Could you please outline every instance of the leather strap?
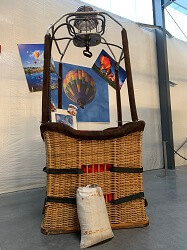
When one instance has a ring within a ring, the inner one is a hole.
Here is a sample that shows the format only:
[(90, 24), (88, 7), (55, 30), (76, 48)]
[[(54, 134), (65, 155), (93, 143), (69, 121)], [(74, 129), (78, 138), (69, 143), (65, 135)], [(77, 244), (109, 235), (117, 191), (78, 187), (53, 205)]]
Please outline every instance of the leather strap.
[(142, 173), (143, 172), (143, 168), (142, 167), (140, 168), (134, 168), (120, 167), (113, 167), (109, 170), (112, 172), (123, 173)]
[(69, 198), (65, 197), (61, 198), (62, 197), (47, 196), (46, 198), (46, 202), (52, 202), (61, 203), (76, 204), (76, 198)]
[[(46, 201), (47, 202), (65, 203), (72, 204), (76, 204), (76, 198), (58, 197), (51, 196), (47, 196)], [(111, 203), (115, 204), (115, 205), (130, 201), (142, 198), (144, 197), (144, 193), (142, 192), (128, 196), (120, 198), (116, 200), (112, 200)]]
[(71, 168), (59, 169), (55, 169), (43, 167), (45, 168), (42, 170), (48, 174), (83, 174), (83, 170), (79, 168)]
[(110, 202), (117, 205), (118, 204), (119, 204), (130, 201), (142, 198), (144, 197), (144, 192), (139, 192), (141, 193), (138, 193), (124, 197), (114, 200), (113, 200)]
[[(84, 173), (82, 169), (78, 168), (74, 168), (60, 169), (55, 169), (43, 167), (45, 168), (42, 170), (48, 174), (82, 174)], [(119, 167), (112, 167), (110, 170), (110, 172), (125, 173), (141, 173), (143, 172), (143, 168), (142, 167), (140, 168), (135, 168)]]

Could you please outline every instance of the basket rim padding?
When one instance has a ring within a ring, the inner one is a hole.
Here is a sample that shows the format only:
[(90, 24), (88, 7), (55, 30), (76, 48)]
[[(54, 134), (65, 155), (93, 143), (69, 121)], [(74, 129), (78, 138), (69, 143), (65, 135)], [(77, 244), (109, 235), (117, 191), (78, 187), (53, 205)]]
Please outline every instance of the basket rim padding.
[(44, 140), (44, 136), (43, 136), (46, 131), (56, 132), (61, 133), (73, 138), (83, 140), (101, 140), (118, 138), (135, 132), (142, 131), (143, 131), (145, 126), (145, 122), (141, 120), (140, 121), (136, 121), (127, 123), (119, 127), (109, 128), (104, 130), (98, 131), (93, 131), (77, 130), (65, 124), (61, 123), (49, 122), (41, 124), (40, 128), (42, 137)]

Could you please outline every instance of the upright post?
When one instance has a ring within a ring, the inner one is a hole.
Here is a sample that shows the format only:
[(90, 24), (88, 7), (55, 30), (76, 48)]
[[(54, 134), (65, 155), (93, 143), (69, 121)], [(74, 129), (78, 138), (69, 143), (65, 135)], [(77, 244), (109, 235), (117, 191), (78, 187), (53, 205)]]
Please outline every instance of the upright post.
[(138, 119), (138, 117), (136, 107), (134, 92), (133, 82), (132, 75), (130, 60), (129, 50), (128, 43), (127, 33), (125, 29), (122, 29), (122, 42), (124, 54), (125, 67), (127, 76), (127, 84), (129, 100), (130, 108), (131, 113), (132, 121), (137, 121)]
[(62, 109), (62, 80), (63, 82), (62, 75), (62, 62), (59, 62), (59, 68), (58, 83), (58, 108), (61, 109)]
[(51, 43), (52, 43), (50, 34), (46, 34), (45, 36), (44, 47), (44, 64), (43, 77), (43, 81), (42, 100), (42, 123), (44, 123), (50, 121), (51, 121), (51, 106), (50, 108), (51, 103), (50, 96), (50, 73), (51, 55)]
[(163, 141), (163, 153), (164, 163), (165, 173), (166, 177), (168, 174), (168, 170), (167, 155), (167, 142), (165, 141)]
[(171, 4), (171, 1), (161, 0), (152, 0), (153, 2), (153, 7), (154, 25), (160, 26), (163, 28), (161, 29), (156, 29), (155, 32), (156, 40), (157, 60), (158, 74), (160, 105), (161, 121), (162, 137), (162, 141), (167, 141), (167, 143), (172, 147), (168, 147), (166, 148), (167, 154), (167, 160), (168, 168), (170, 169), (174, 169), (175, 167), (174, 154), (171, 148), (173, 148), (174, 148), (173, 143), (172, 117), (171, 112), (171, 105), (170, 96), (169, 81), (168, 62), (167, 53), (166, 32), (165, 28), (164, 7), (169, 1)]
[(118, 124), (118, 126), (121, 126), (122, 124), (122, 116), (121, 101), (120, 91), (119, 80), (119, 65), (116, 61), (115, 66), (115, 78), (116, 90), (116, 94), (117, 108)]

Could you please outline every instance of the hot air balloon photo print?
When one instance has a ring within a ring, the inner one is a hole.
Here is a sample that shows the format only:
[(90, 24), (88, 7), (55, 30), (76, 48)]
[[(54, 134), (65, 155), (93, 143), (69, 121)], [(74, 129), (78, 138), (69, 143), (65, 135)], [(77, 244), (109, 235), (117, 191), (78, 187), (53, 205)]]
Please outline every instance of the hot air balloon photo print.
[(75, 70), (70, 70), (66, 75), (63, 81), (63, 85), (64, 91), (67, 97), (73, 102), (80, 106), (80, 108), (84, 109), (84, 106), (92, 102), (95, 97), (96, 91), (96, 85), (93, 79), (85, 70), (81, 69), (77, 69)]
[[(19, 50), (22, 63), (27, 81), (30, 92), (34, 92), (43, 90), (42, 89), (43, 81), (43, 74), (44, 54), (44, 44), (18, 44), (18, 48)], [(50, 73), (51, 81), (51, 87), (52, 89), (57, 88), (58, 82), (58, 77), (55, 73), (52, 67), (51, 68), (51, 75)]]
[[(69, 104), (73, 104), (78, 107), (77, 116), (77, 122), (110, 122), (109, 115), (109, 111), (108, 88), (108, 83), (104, 80), (90, 68), (86, 67), (64, 63), (62, 65), (63, 79), (62, 102), (62, 108), (67, 110), (69, 105)], [(51, 99), (56, 106), (58, 102), (58, 90), (51, 90)], [(58, 72), (58, 62), (55, 62), (56, 68)]]
[[(97, 59), (92, 68), (96, 72), (105, 80), (114, 88), (116, 88), (115, 77), (115, 62), (113, 58), (104, 50), (103, 49)], [(126, 78), (126, 71), (121, 67), (119, 67), (119, 82), (120, 88), (121, 88)]]

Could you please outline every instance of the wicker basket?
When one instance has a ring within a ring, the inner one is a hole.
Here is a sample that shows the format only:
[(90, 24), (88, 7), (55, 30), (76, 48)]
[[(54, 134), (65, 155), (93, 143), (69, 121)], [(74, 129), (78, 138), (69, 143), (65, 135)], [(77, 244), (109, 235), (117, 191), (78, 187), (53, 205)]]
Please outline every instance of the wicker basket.
[[(89, 184), (97, 184), (102, 188), (105, 198), (110, 221), (112, 228), (119, 228), (142, 227), (148, 225), (148, 219), (145, 212), (145, 204), (142, 181), (142, 163), (141, 154), (142, 134), (145, 124), (143, 121), (138, 121), (134, 92), (127, 35), (126, 29), (113, 18), (111, 19), (121, 26), (122, 47), (122, 51), (119, 62), (115, 64), (115, 82), (117, 106), (118, 127), (109, 129), (102, 131), (77, 131), (64, 124), (51, 123), (50, 76), (51, 54), (52, 44), (54, 40), (62, 60), (63, 54), (60, 52), (57, 40), (55, 37), (55, 31), (64, 26), (62, 25), (55, 26), (63, 17), (52, 25), (50, 30), (45, 34), (44, 59), (43, 92), (42, 97), (42, 118), (41, 133), (45, 143), (46, 149), (47, 195), (44, 210), (44, 219), (41, 226), (43, 234), (53, 234), (71, 232), (79, 230), (79, 226), (76, 208), (76, 189), (81, 186), (85, 186)], [(124, 60), (127, 79), (127, 86), (132, 122), (122, 125), (122, 114), (120, 90), (119, 77), (119, 64), (122, 56)], [(62, 108), (62, 63), (59, 63), (58, 92), (58, 108)], [(102, 16), (107, 13), (100, 12)]]
[(43, 234), (54, 234), (78, 231), (79, 229), (75, 200), (76, 194), (76, 189), (81, 186), (85, 186), (89, 184), (98, 184), (102, 189), (105, 196), (106, 204), (111, 225), (113, 229), (118, 228), (142, 227), (148, 225), (148, 219), (145, 212), (145, 204), (143, 196), (141, 147), (142, 141), (142, 132), (144, 128), (144, 121), (138, 121), (129, 123), (117, 128), (109, 129), (102, 131), (77, 131), (64, 124), (50, 123), (41, 124), (41, 132), (46, 146), (47, 166), (47, 197), (44, 212), (44, 219), (41, 226)]

